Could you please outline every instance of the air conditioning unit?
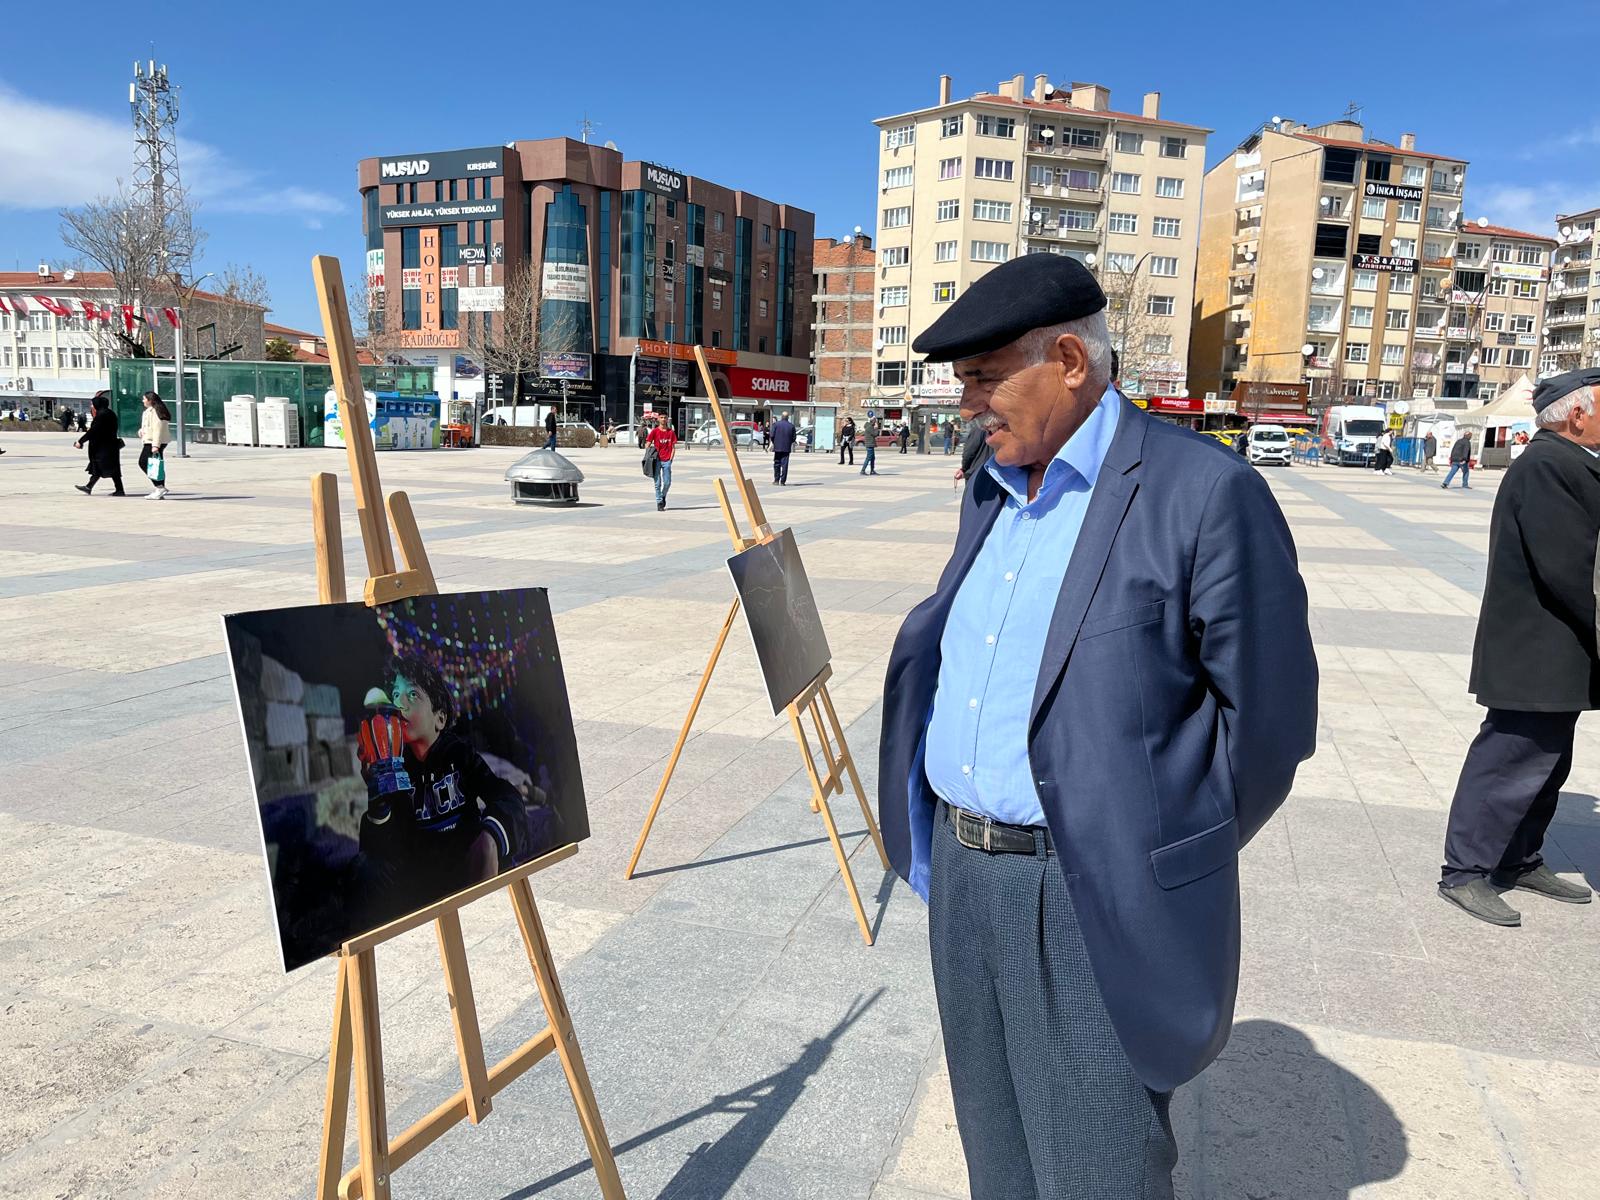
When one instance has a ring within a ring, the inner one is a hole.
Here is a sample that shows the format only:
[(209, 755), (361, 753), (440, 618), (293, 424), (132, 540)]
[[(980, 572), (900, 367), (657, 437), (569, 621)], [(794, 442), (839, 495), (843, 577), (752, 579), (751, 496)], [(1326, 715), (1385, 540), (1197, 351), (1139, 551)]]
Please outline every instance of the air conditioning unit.
[(47, 263), (42, 262), (38, 265), (37, 272), (38, 277), (42, 279), (48, 279), (51, 275), (51, 269)]

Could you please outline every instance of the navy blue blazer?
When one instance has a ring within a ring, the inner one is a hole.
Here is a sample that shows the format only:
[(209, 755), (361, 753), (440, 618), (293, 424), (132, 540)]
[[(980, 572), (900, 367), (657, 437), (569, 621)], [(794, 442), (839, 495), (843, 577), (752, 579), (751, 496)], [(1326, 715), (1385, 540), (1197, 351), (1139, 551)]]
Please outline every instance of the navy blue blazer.
[[(1307, 599), (1291, 535), (1269, 488), (1252, 467), (1214, 441), (1156, 419), (1126, 401), (1056, 604), (1034, 693), (1028, 750), (1034, 779), (1105, 1004), (1130, 1062), (1148, 1087), (1167, 1091), (1197, 1075), (1225, 1045), (1233, 1016), (1240, 955), (1238, 852), (1287, 798), (1298, 763), (1314, 753), (1318, 672), (1308, 627)], [(884, 841), (897, 871), (926, 897), (930, 836), (937, 802), (923, 771), (924, 739), (940, 668), (940, 640), (954, 597), (1006, 498), (988, 471), (978, 471), (967, 486), (955, 548), (933, 595), (911, 611), (896, 638), (887, 672), (880, 751), (879, 808)]]
[(770, 426), (771, 447), (773, 451), (783, 453), (791, 452), (796, 440), (797, 432), (793, 423), (787, 419), (781, 418)]

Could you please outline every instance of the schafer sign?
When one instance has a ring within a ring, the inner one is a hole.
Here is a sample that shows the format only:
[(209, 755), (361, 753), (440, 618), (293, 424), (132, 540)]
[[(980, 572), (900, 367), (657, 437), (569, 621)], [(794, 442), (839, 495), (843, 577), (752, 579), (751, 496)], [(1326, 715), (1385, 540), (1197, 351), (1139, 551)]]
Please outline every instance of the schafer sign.
[(779, 403), (801, 403), (807, 399), (808, 377), (803, 373), (729, 367), (726, 371), (733, 398), (756, 399)]
[(499, 147), (459, 150), (379, 158), (379, 179), (385, 183), (501, 175), (503, 168), (503, 150)]

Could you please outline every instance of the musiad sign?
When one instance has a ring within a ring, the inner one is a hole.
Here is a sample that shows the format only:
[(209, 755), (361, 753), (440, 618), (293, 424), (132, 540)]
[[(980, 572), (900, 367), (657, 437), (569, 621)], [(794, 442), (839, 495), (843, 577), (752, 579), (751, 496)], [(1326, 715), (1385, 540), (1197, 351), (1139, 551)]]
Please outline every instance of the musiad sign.
[(808, 376), (803, 373), (728, 367), (727, 376), (733, 397), (778, 402), (805, 402), (807, 395)]
[(641, 185), (646, 189), (664, 197), (675, 200), (683, 199), (685, 194), (685, 184), (683, 175), (658, 165), (649, 163), (642, 163)]
[(379, 158), (379, 174), (381, 182), (402, 182), (501, 175), (503, 171), (503, 150), (498, 147), (491, 147)]

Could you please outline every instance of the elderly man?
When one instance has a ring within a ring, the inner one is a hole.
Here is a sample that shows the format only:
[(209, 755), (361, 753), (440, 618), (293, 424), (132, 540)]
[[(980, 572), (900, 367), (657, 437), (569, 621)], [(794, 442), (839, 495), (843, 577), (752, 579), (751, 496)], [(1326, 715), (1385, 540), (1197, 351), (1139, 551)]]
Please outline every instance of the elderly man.
[(881, 828), (897, 869), (928, 902), (933, 975), (959, 1126), (975, 1200), (1170, 1198), (1175, 1150), (1168, 1114), (1170, 1093), (1213, 1059), (1229, 1036), (1240, 959), (1238, 852), (1287, 797), (1297, 766), (1315, 747), (1317, 670), (1293, 543), (1279, 508), (1256, 471), (1209, 440), (1151, 417), (1113, 392), (1104, 294), (1086, 268), (1067, 256), (1027, 255), (991, 270), (914, 343), (932, 361), (952, 360), (964, 388), (960, 412), (992, 452), (967, 487), (954, 551), (933, 595), (909, 614), (896, 640), (887, 674), (880, 758)]
[(1533, 396), (1538, 432), (1509, 469), (1495, 499), (1490, 528), (1489, 559), (1469, 687), (1488, 712), (1464, 762), (1450, 810), (1440, 895), (1480, 920), (1502, 926), (1519, 926), (1521, 916), (1500, 895), (1516, 889), (1567, 903), (1589, 903), (1590, 889), (1558, 877), (1543, 864), (1541, 846), (1571, 766), (1578, 713), (1600, 707), (1600, 659), (1597, 655), (1594, 574), (1600, 519), (1600, 442), (1600, 368), (1556, 375), (1540, 384)]

